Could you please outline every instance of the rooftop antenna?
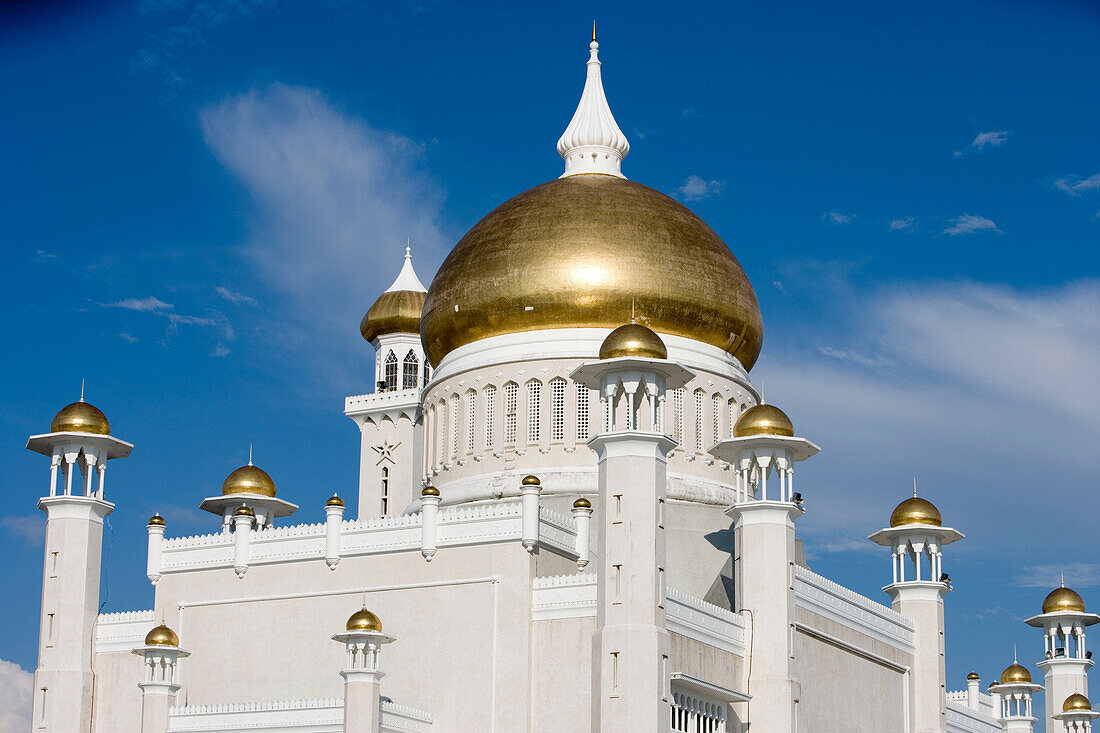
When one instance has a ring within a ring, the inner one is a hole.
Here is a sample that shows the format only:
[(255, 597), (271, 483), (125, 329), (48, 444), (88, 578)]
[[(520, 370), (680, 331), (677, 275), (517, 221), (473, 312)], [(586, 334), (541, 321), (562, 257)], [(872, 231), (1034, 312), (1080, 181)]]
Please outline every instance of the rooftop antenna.
[(249, 452), (249, 456), (248, 465), (251, 466), (253, 465), (252, 458), (253, 449), (253, 445), (254, 444), (250, 443)]
[(80, 398), (79, 402), (84, 402), (85, 380), (86, 379), (82, 378), (81, 387)]

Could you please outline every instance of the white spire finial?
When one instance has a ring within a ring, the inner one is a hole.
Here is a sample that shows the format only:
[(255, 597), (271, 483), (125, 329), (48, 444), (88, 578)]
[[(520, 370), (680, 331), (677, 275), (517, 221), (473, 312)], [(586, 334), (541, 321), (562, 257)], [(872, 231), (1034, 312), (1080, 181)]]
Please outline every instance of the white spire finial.
[(585, 84), (579, 104), (569, 124), (557, 144), (557, 150), (565, 161), (565, 171), (561, 177), (596, 173), (625, 178), (621, 171), (621, 161), (629, 152), (629, 143), (613, 117), (604, 92), (594, 24)]
[(1061, 570), (1060, 573), (1061, 580), (1060, 581), (1060, 586), (1064, 588), (1065, 587), (1064, 580), (1064, 570)]
[(82, 378), (80, 397), (80, 402), (84, 402), (85, 381), (86, 380)]
[(1017, 654), (1017, 646), (1018, 645), (1014, 644), (1014, 663), (1018, 663)]
[(393, 283), (385, 292), (395, 292), (406, 291), (427, 293), (427, 290), (417, 276), (413, 268), (411, 254), (411, 238), (408, 238), (403, 264), (398, 276)]
[(917, 480), (915, 476), (914, 475), (913, 482), (913, 497), (916, 498), (917, 496)]
[(250, 443), (249, 454), (248, 465), (251, 466), (253, 465), (253, 460), (252, 456), (253, 452), (253, 445), (254, 444)]

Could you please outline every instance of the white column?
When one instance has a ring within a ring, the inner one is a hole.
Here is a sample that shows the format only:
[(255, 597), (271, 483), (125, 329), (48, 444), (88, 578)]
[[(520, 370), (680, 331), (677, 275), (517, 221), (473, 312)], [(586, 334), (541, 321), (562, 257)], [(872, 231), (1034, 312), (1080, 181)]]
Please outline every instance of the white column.
[(147, 577), (154, 586), (160, 578), (163, 539), (166, 530), (166, 526), (163, 519), (157, 515), (149, 520), (147, 527), (148, 536), (147, 557)]
[(326, 514), (326, 553), (325, 557), (326, 563), (330, 570), (334, 570), (340, 561), (341, 551), (341, 526), (345, 509), (344, 503), (335, 496), (326, 504), (325, 510)]
[(588, 565), (590, 558), (590, 531), (592, 512), (591, 503), (582, 497), (576, 500), (573, 505), (572, 514), (576, 527), (576, 549), (578, 556), (577, 564), (579, 573)]
[(233, 520), (235, 544), (234, 569), (239, 578), (243, 578), (249, 568), (249, 544), (254, 518), (253, 514), (234, 514)]
[(437, 551), (437, 528), (439, 508), (441, 500), (438, 490), (430, 486), (424, 489), (421, 496), (421, 553), (425, 560), (430, 562)]
[(534, 476), (527, 476), (521, 481), (521, 505), (522, 521), (521, 542), (523, 547), (529, 552), (533, 552), (538, 543), (539, 523), (539, 502), (541, 487), (539, 479)]

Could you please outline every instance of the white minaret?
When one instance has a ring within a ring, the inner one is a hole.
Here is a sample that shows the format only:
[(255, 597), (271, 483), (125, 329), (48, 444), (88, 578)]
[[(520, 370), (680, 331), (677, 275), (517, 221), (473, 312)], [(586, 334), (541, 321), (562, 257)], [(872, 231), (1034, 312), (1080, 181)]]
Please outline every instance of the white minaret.
[(37, 504), (47, 515), (38, 665), (35, 674), (32, 721), (34, 731), (55, 731), (59, 733), (89, 733), (91, 728), (93, 676), (92, 651), (99, 601), (103, 522), (115, 506), (104, 499), (107, 460), (129, 456), (132, 445), (111, 436), (109, 423), (102, 412), (82, 399), (65, 407), (54, 417), (50, 433), (30, 437), (26, 448), (51, 458), (49, 492)]
[(914, 487), (914, 496), (900, 503), (891, 514), (890, 526), (870, 536), (871, 541), (892, 549), (893, 582), (882, 589), (891, 597), (894, 610), (909, 618), (915, 626), (914, 640), (915, 646), (914, 663), (910, 678), (910, 691), (912, 703), (910, 707), (911, 729), (916, 733), (945, 733), (947, 729), (944, 597), (951, 589), (950, 582), (942, 567), (942, 547), (963, 538), (963, 534), (952, 528), (942, 526), (941, 514), (932, 503), (918, 497)]
[(1054, 727), (1047, 727), (1048, 733), (1054, 733), (1058, 731), (1065, 731), (1065, 733), (1088, 733), (1092, 730), (1091, 724), (1094, 719), (1100, 716), (1100, 712), (1093, 711), (1089, 699), (1081, 693), (1074, 693), (1065, 699), (1061, 706), (1061, 712), (1054, 715)]
[(346, 668), (340, 673), (345, 682), (344, 715), (344, 733), (379, 733), (381, 722), (381, 705), (380, 682), (384, 674), (378, 665), (381, 645), (393, 642), (394, 638), (383, 634), (380, 619), (364, 607), (349, 618), (346, 624), (346, 631), (333, 635), (332, 639), (345, 645), (347, 652)]
[(1074, 694), (1088, 695), (1088, 670), (1093, 664), (1085, 643), (1085, 628), (1100, 622), (1100, 616), (1087, 612), (1082, 596), (1063, 585), (1055, 589), (1044, 598), (1041, 614), (1025, 620), (1028, 625), (1043, 629), (1044, 639), (1044, 658), (1036, 665), (1045, 672), (1045, 707), (1047, 732), (1061, 730), (1057, 715), (1061, 713), (1062, 702)]
[(143, 658), (145, 672), (144, 679), (139, 685), (142, 695), (141, 733), (166, 733), (169, 729), (169, 710), (175, 705), (179, 688), (177, 663), (180, 658), (187, 657), (190, 653), (180, 648), (178, 635), (163, 623), (147, 633), (143, 646), (134, 649), (133, 653)]
[(571, 378), (599, 392), (602, 410), (602, 428), (588, 443), (598, 454), (598, 495), (595, 513), (602, 526), (597, 535), (597, 616), (594, 640), (593, 691), (593, 731), (668, 731), (671, 720), (669, 646), (665, 606), (666, 537), (664, 523), (667, 457), (676, 442), (665, 434), (661, 419), (666, 391), (685, 385), (694, 375), (691, 371), (667, 359), (667, 349), (656, 333), (639, 324), (629, 324), (613, 330), (600, 347), (600, 361), (586, 363), (572, 372)]
[(800, 494), (794, 491), (793, 464), (815, 455), (820, 449), (806, 439), (795, 437), (792, 422), (777, 406), (761, 404), (743, 412), (734, 427), (734, 437), (717, 443), (710, 451), (716, 457), (730, 463), (737, 476), (736, 486), (740, 500), (726, 511), (734, 521), (736, 554), (734, 572), (736, 609), (750, 615), (754, 653), (748, 682), (752, 698), (745, 721), (755, 730), (791, 733), (796, 730), (797, 681), (792, 667), (791, 628), (794, 622), (795, 521), (804, 513)]
[(403, 265), (395, 281), (372, 305), (360, 324), (361, 335), (375, 348), (375, 390), (368, 394), (348, 397), (345, 402), (345, 414), (355, 422), (361, 433), (358, 517), (373, 517), (401, 513), (419, 494), (423, 476), (422, 453), (423, 418), (420, 391), (430, 378), (430, 367), (426, 360), (419, 333), (420, 319), (427, 291), (413, 269), (411, 251), (407, 246)]
[(576, 111), (557, 144), (557, 150), (565, 162), (565, 170), (561, 177), (593, 173), (609, 175), (625, 178), (621, 171), (621, 162), (629, 152), (629, 143), (614, 119), (604, 93), (594, 25), (585, 85)]
[(1043, 686), (1033, 683), (1030, 673), (1024, 666), (1019, 664), (1014, 655), (1014, 662), (1003, 671), (998, 682), (990, 686), (990, 692), (1000, 699), (999, 721), (1005, 733), (1033, 733), (1037, 718), (1033, 716), (1032, 699), (1034, 693), (1043, 690)]

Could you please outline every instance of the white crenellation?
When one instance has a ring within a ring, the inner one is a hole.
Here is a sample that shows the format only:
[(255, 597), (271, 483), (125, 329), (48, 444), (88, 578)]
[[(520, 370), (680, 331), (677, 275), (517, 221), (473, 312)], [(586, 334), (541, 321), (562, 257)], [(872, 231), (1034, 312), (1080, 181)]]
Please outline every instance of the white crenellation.
[(795, 600), (796, 606), (825, 617), (866, 634), (906, 653), (913, 653), (915, 628), (911, 620), (891, 609), (817, 574), (802, 566), (795, 565)]
[(141, 610), (101, 614), (97, 617), (95, 641), (95, 653), (122, 653), (129, 654), (133, 648), (142, 644), (146, 634), (155, 624), (154, 610)]
[[(267, 731), (290, 730), (300, 731), (308, 730), (312, 733), (338, 733), (343, 731), (344, 702), (342, 698), (311, 699), (177, 706), (170, 709), (171, 732), (243, 730)], [(384, 733), (429, 733), (432, 728), (432, 716), (428, 712), (386, 701), (380, 703), (381, 729)]]
[(1002, 726), (992, 713), (986, 714), (981, 711), (970, 708), (965, 700), (959, 701), (948, 698), (946, 709), (947, 733), (1002, 733)]

